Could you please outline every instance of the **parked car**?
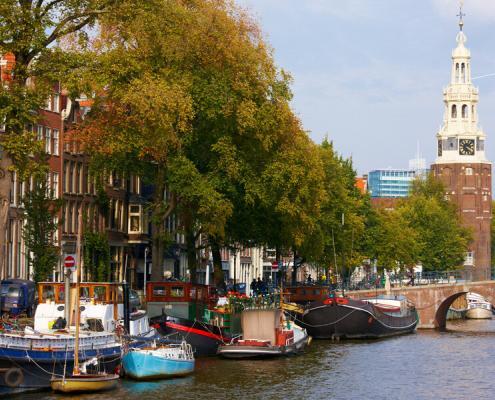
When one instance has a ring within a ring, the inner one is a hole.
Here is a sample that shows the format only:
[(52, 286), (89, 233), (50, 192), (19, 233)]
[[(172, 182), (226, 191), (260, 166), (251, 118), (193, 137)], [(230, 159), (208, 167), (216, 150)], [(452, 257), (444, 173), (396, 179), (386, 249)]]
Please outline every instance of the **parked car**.
[(17, 279), (9, 279), (0, 281), (0, 307), (2, 314), (8, 314), (16, 316), (25, 312), (30, 317), (34, 316), (37, 303), (37, 293), (35, 283), (29, 280)]

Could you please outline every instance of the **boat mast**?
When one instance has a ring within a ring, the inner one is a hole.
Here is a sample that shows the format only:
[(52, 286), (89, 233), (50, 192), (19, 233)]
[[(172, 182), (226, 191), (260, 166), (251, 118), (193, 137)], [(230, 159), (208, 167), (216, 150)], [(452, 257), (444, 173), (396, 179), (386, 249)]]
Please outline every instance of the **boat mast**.
[(78, 218), (78, 229), (76, 247), (77, 272), (76, 277), (76, 299), (77, 297), (75, 319), (76, 323), (75, 344), (74, 364), (73, 371), (73, 375), (80, 375), (79, 362), (79, 342), (80, 320), (80, 291), (81, 269), (81, 242), (82, 220), (82, 210), (80, 207)]

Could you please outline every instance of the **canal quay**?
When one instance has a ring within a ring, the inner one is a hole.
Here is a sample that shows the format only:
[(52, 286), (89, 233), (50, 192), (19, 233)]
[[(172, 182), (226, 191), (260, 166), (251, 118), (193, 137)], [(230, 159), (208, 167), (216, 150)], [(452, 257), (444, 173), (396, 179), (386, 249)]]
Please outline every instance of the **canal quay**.
[(338, 343), (329, 341), (313, 341), (304, 353), (299, 356), (281, 359), (236, 361), (211, 358), (198, 359), (195, 374), (187, 378), (145, 382), (122, 381), (114, 392), (67, 397), (46, 392), (20, 395), (16, 398), (24, 400), (99, 399), (137, 399), (143, 400), (174, 399), (230, 399), (239, 398), (262, 399), (480, 399), (493, 399), (495, 366), (495, 320), (464, 320), (448, 322), (448, 331), (420, 330), (413, 334), (375, 341), (343, 341)]

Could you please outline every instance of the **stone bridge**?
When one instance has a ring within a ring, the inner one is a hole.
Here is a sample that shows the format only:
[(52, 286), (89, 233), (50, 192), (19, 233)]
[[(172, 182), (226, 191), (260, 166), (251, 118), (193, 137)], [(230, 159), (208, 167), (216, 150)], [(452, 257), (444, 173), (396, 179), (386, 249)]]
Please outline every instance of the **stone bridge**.
[[(468, 292), (473, 292), (478, 293), (483, 296), (491, 303), (495, 303), (495, 281), (482, 281), (478, 282), (461, 282), (419, 286), (413, 286), (397, 287), (391, 288), (388, 294), (397, 295), (404, 295), (415, 305), (419, 315), (419, 321), (418, 328), (437, 328), (444, 329), (446, 326), (446, 317), (448, 309), (455, 299)], [(387, 294), (386, 289), (379, 289), (377, 290), (369, 290), (351, 291), (347, 292), (348, 296), (355, 299), (370, 297), (374, 297), (378, 294)]]

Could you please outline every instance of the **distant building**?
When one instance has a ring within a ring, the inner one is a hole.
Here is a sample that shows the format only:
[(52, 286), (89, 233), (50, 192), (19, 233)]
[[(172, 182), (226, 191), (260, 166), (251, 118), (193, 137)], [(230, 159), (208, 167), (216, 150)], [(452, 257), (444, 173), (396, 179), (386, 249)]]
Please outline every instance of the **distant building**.
[(367, 179), (368, 179), (367, 175), (363, 175), (362, 177), (356, 177), (355, 180), (355, 187), (359, 190), (361, 194), (363, 194), (367, 193), (368, 189)]
[(412, 181), (419, 176), (423, 176), (429, 171), (425, 168), (426, 160), (418, 158), (410, 161), (410, 169), (383, 169), (371, 171), (368, 176), (368, 190), (372, 198), (394, 198), (407, 197), (409, 194)]

